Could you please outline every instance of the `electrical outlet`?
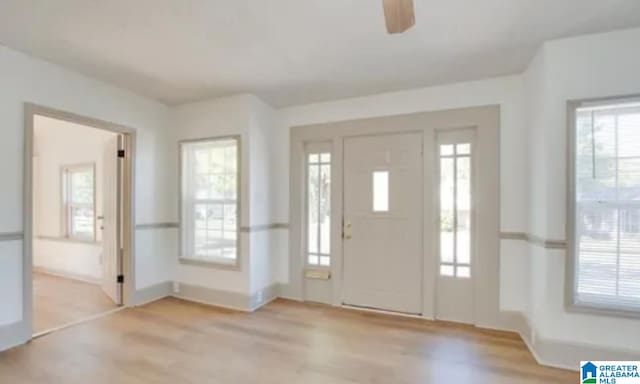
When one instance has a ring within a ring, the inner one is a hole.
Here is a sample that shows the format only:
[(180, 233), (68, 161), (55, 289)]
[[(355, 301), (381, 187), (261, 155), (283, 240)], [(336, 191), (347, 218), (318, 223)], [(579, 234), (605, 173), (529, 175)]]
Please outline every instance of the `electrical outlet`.
[(173, 282), (173, 292), (176, 293), (176, 294), (180, 292), (180, 283), (178, 282)]
[(258, 303), (262, 303), (263, 301), (263, 291), (261, 290), (257, 292), (257, 299)]

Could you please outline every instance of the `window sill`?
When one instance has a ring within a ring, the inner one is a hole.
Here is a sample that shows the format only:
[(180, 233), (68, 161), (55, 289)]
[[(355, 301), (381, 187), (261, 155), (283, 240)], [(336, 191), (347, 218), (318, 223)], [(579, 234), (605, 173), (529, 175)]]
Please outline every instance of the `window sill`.
[(240, 271), (241, 268), (237, 259), (233, 262), (230, 263), (222, 261), (205, 260), (183, 257), (179, 257), (179, 264), (194, 266), (211, 268), (235, 271)]
[(640, 309), (634, 310), (635, 309), (630, 309), (611, 307), (607, 307), (595, 304), (581, 303), (574, 303), (566, 306), (567, 312), (575, 314), (594, 315), (594, 316), (613, 317), (635, 319), (640, 319)]

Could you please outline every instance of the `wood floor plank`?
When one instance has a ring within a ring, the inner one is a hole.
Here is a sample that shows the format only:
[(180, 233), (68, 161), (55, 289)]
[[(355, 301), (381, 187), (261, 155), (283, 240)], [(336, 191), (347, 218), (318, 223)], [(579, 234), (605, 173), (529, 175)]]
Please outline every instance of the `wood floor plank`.
[(201, 383), (241, 384), (252, 383), (276, 384), (291, 383), (353, 384), (376, 383), (422, 384), (427, 383), (574, 383), (578, 373), (544, 367), (537, 364), (520, 338), (512, 333), (476, 329), (469, 326), (376, 314), (318, 305), (276, 300), (253, 314), (215, 308), (171, 298), (167, 298), (141, 307), (129, 309), (39, 338), (28, 344), (0, 354), (0, 381), (16, 383)]
[(38, 272), (33, 272), (33, 306), (34, 332), (38, 333), (82, 320), (92, 316), (118, 308), (103, 291), (101, 287), (97, 285)]

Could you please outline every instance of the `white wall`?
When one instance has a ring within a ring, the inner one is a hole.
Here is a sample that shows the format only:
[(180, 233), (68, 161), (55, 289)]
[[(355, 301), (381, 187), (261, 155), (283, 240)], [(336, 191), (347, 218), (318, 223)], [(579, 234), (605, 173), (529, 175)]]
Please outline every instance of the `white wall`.
[[(485, 80), (424, 88), (287, 108), (280, 110), (281, 129), (278, 133), (278, 153), (289, 153), (289, 129), (294, 126), (346, 120), (450, 109), (476, 106), (499, 105), (501, 109), (500, 143), (502, 160), (500, 173), (501, 179), (501, 230), (505, 232), (525, 232), (527, 227), (527, 151), (522, 102), (522, 80), (520, 76), (511, 76)], [(501, 246), (501, 308), (511, 310), (523, 310), (528, 296), (526, 246), (520, 241), (503, 240)], [(276, 158), (278, 169), (283, 171), (277, 174), (277, 188), (276, 217), (288, 217), (289, 170), (288, 156), (284, 155)], [(289, 252), (277, 252), (284, 255)]]
[[(567, 176), (566, 163), (567, 101), (574, 99), (597, 98), (640, 93), (640, 29), (634, 29), (548, 42), (541, 48), (525, 74), (530, 155), (530, 184), (532, 188), (529, 201), (530, 213), (530, 232), (548, 239), (565, 239), (566, 207), (566, 186)], [(530, 252), (532, 292), (532, 323), (539, 336), (548, 339), (605, 346), (640, 351), (640, 321), (631, 319), (570, 313), (565, 310), (563, 296), (565, 285), (564, 275), (566, 254), (564, 250), (552, 250), (531, 246)]]
[[(24, 103), (29, 102), (78, 114), (123, 124), (137, 129), (136, 196), (136, 223), (166, 222), (172, 216), (166, 193), (168, 180), (164, 170), (169, 160), (166, 156), (167, 143), (165, 134), (168, 112), (168, 108), (160, 104), (43, 61), (0, 46), (0, 153), (3, 160), (0, 164), (0, 177), (2, 184), (0, 191), (0, 233), (22, 233), (23, 194)], [(22, 241), (0, 242), (0, 326), (20, 321), (22, 317)], [(175, 256), (169, 249), (153, 253), (152, 244), (146, 243), (144, 238), (136, 238), (136, 271), (137, 289), (170, 279), (170, 260)]]
[(102, 281), (103, 272), (102, 253), (102, 245), (99, 243), (90, 243), (63, 241), (45, 238), (35, 238), (33, 246), (33, 266), (40, 271), (74, 279), (79, 279), (84, 281), (98, 283)]

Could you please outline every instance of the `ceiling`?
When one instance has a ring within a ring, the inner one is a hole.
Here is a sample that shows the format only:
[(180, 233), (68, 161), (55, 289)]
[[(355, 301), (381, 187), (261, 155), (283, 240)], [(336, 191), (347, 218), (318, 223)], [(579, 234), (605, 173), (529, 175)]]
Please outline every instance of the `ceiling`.
[(640, 26), (640, 0), (415, 0), (416, 26), (404, 34), (388, 35), (385, 30), (382, 0), (11, 0), (1, 0), (0, 5), (0, 44), (40, 57), (169, 104), (173, 104), (239, 93), (254, 93), (276, 107), (518, 73), (524, 69), (539, 45), (547, 39)]

